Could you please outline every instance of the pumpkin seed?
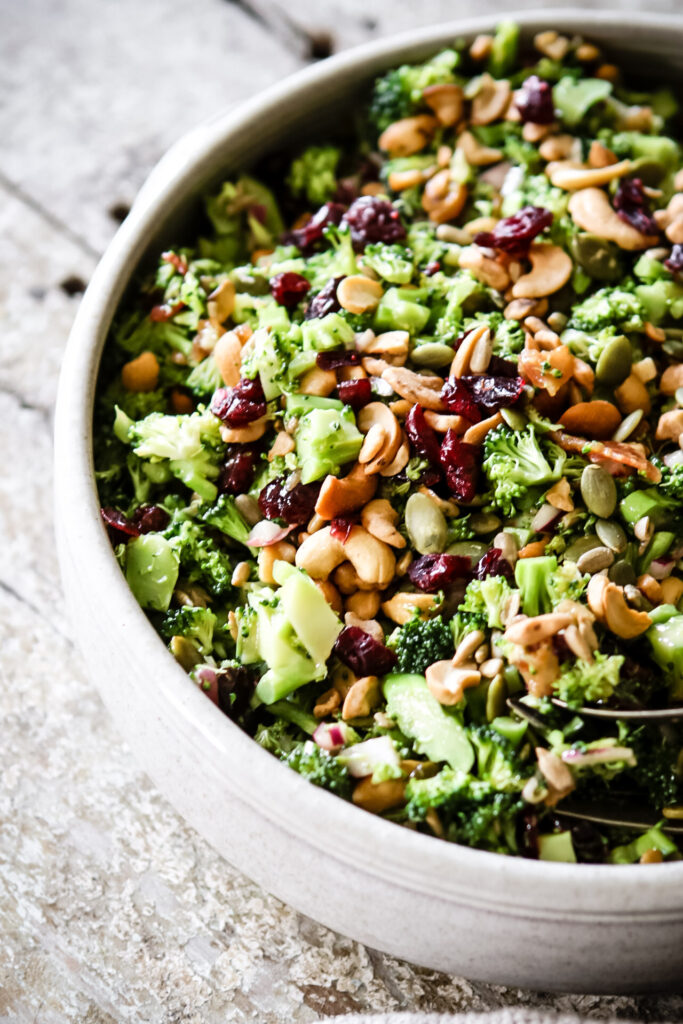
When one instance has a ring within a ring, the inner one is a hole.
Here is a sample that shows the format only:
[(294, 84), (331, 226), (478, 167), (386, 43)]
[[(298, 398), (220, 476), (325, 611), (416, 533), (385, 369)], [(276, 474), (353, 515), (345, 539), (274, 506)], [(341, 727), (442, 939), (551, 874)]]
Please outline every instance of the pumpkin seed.
[(492, 680), (488, 688), (486, 698), (486, 717), (488, 722), (492, 722), (496, 718), (505, 715), (506, 709), (506, 702), (508, 694), (507, 687), (503, 675), (499, 673)]
[(607, 547), (600, 546), (600, 547), (593, 548), (581, 555), (577, 562), (577, 568), (582, 573), (593, 574), (611, 566), (614, 561), (614, 553)]
[(617, 492), (614, 479), (602, 466), (590, 465), (583, 470), (580, 483), (581, 494), (588, 510), (599, 518), (606, 519), (610, 518), (615, 509), (617, 501)]
[(627, 562), (622, 560), (614, 563), (610, 568), (608, 572), (608, 579), (619, 586), (625, 586), (635, 584), (637, 577), (633, 567)]
[(565, 560), (577, 562), (582, 555), (591, 550), (602, 546), (601, 542), (595, 534), (590, 534), (583, 537), (579, 538), (566, 548), (564, 555)]
[(417, 365), (426, 367), (432, 369), (439, 369), (450, 364), (453, 358), (454, 352), (453, 348), (443, 343), (437, 342), (430, 342), (416, 346), (411, 353), (411, 360)]
[(523, 430), (527, 424), (527, 418), (524, 414), (517, 410), (509, 408), (503, 408), (500, 411), (504, 421), (512, 430), (519, 431)]
[(632, 352), (630, 343), (624, 335), (618, 335), (607, 343), (598, 360), (596, 367), (596, 379), (603, 384), (616, 386), (622, 383), (631, 372), (632, 360)]
[(612, 436), (612, 440), (619, 442), (625, 441), (633, 432), (639, 424), (643, 416), (643, 409), (637, 409), (626, 416)]
[(470, 540), (456, 542), (449, 546), (446, 553), (470, 558), (473, 565), (488, 551), (488, 545), (482, 542)]
[(619, 280), (622, 275), (622, 268), (617, 247), (611, 245), (599, 236), (589, 233), (579, 233), (571, 239), (570, 248), (575, 260), (587, 275), (596, 280), (606, 282), (613, 282)]
[(470, 519), (470, 525), (473, 531), (477, 534), (485, 534), (490, 533), (499, 528), (501, 524), (501, 520), (494, 515), (483, 513), (474, 513)]
[(420, 493), (415, 493), (410, 496), (406, 505), (405, 516), (406, 529), (413, 546), (420, 554), (439, 553), (443, 552), (446, 545), (448, 531), (445, 516), (435, 503), (427, 495)]
[(603, 544), (612, 551), (618, 554), (622, 553), (626, 549), (627, 543), (627, 537), (625, 532), (619, 524), (609, 520), (598, 519), (595, 525), (596, 532), (598, 537)]

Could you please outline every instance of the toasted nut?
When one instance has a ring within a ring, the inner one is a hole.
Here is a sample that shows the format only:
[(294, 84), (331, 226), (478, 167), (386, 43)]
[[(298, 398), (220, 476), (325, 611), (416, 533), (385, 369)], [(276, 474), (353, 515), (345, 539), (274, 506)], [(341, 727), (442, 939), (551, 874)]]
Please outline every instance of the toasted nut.
[(334, 583), (341, 594), (347, 597), (355, 593), (360, 589), (373, 590), (372, 584), (363, 584), (354, 567), (347, 561), (343, 561), (334, 572), (333, 577)]
[(481, 232), (488, 232), (493, 231), (498, 223), (498, 219), (492, 216), (477, 217), (467, 222), (464, 228), (470, 239), (474, 239), (477, 234)]
[(380, 354), (390, 356), (407, 355), (410, 343), (410, 336), (407, 331), (398, 330), (370, 336), (361, 343), (357, 341), (356, 346), (357, 350), (370, 355)]
[(361, 274), (344, 277), (337, 289), (337, 299), (342, 307), (353, 314), (362, 314), (376, 308), (383, 294), (383, 289), (380, 283)]
[(539, 147), (539, 155), (545, 160), (549, 162), (554, 162), (566, 159), (574, 152), (576, 140), (573, 136), (566, 134), (554, 135), (545, 139)]
[(428, 86), (423, 90), (422, 97), (427, 106), (434, 111), (441, 125), (449, 127), (455, 125), (462, 118), (464, 106), (464, 92), (460, 85), (444, 83)]
[(315, 580), (314, 582), (324, 597), (329, 606), (340, 616), (343, 609), (343, 602), (340, 594), (332, 582), (328, 580)]
[(179, 415), (186, 415), (192, 413), (195, 407), (193, 399), (178, 388), (174, 388), (171, 392), (170, 397), (171, 408), (173, 412)]
[(553, 612), (523, 619), (507, 627), (504, 636), (504, 640), (526, 647), (530, 647), (550, 638), (573, 623), (573, 615), (566, 613)]
[(374, 619), (366, 619), (360, 618), (357, 614), (352, 611), (346, 611), (344, 618), (345, 625), (352, 626), (357, 626), (362, 629), (380, 642), (384, 642), (384, 631), (378, 622)]
[(221, 423), (220, 429), (220, 435), (223, 441), (227, 444), (232, 444), (239, 443), (243, 444), (252, 442), (260, 439), (266, 431), (268, 423), (267, 415), (253, 421), (244, 427), (234, 428), (230, 428)]
[(610, 630), (618, 636), (624, 639), (630, 639), (640, 635), (648, 629), (652, 621), (647, 613), (630, 608), (625, 599), (623, 589), (610, 582), (604, 590), (604, 600), (605, 623)]
[(345, 698), (342, 711), (342, 718), (346, 720), (369, 716), (380, 702), (381, 696), (378, 677), (373, 675), (360, 678), (352, 685)]
[(620, 76), (619, 68), (613, 64), (604, 63), (595, 71), (595, 77), (601, 79), (613, 82), (614, 83), (618, 81)]
[(375, 476), (368, 476), (361, 465), (357, 463), (346, 477), (340, 478), (330, 475), (325, 478), (315, 507), (316, 514), (326, 521), (355, 511), (367, 504), (374, 496), (377, 486), (377, 480)]
[(471, 633), (467, 634), (459, 644), (451, 660), (451, 664), (455, 667), (460, 666), (469, 661), (476, 651), (484, 642), (486, 638), (484, 633), (480, 630), (473, 630)]
[(593, 575), (590, 580), (586, 591), (587, 603), (597, 620), (603, 623), (605, 622), (605, 602), (607, 589), (610, 583), (606, 575)]
[(395, 170), (390, 172), (388, 178), (389, 187), (394, 191), (398, 192), (421, 185), (425, 181), (434, 173), (435, 167), (424, 168), (411, 168), (403, 170)]
[(552, 124), (540, 124), (532, 122), (527, 122), (523, 125), (522, 136), (525, 141), (533, 143), (538, 143), (552, 132), (556, 126)]
[(218, 340), (213, 350), (213, 357), (224, 384), (229, 387), (235, 387), (241, 378), (241, 366), (242, 344), (237, 334), (233, 331), (226, 331)]
[(442, 144), (437, 150), (437, 165), (442, 168), (449, 166), (451, 160), (454, 152), (450, 146)]
[(570, 42), (568, 38), (559, 34), (554, 30), (547, 30), (536, 34), (534, 37), (534, 45), (537, 50), (546, 56), (553, 60), (560, 61), (565, 57), (569, 49)]
[(639, 864), (646, 864), (663, 863), (663, 854), (658, 848), (653, 848), (645, 851), (641, 856), (639, 860)]
[(614, 561), (614, 554), (607, 546), (597, 546), (583, 553), (577, 560), (576, 564), (580, 573), (585, 574), (594, 574), (610, 567)]
[(426, 184), (422, 198), (422, 206), (429, 215), (430, 220), (435, 223), (441, 224), (456, 218), (462, 210), (467, 199), (467, 188), (463, 183), (452, 182), (449, 168), (444, 168), (436, 173)]
[(582, 43), (576, 48), (575, 55), (578, 60), (583, 63), (589, 63), (598, 60), (600, 57), (600, 50), (594, 44), (586, 43)]
[(475, 39), (471, 45), (469, 50), (469, 54), (472, 60), (479, 61), (485, 60), (490, 55), (493, 43), (493, 36), (488, 34), (479, 34)]
[(331, 688), (319, 697), (313, 709), (313, 714), (315, 718), (323, 718), (335, 711), (341, 705), (341, 697), (339, 692), (336, 688)]
[(207, 308), (209, 320), (214, 326), (222, 326), (225, 320), (232, 315), (234, 310), (236, 291), (233, 281), (229, 278), (225, 278), (208, 297), (207, 304)]
[(581, 634), (578, 627), (573, 623), (563, 631), (563, 636), (566, 643), (569, 648), (576, 657), (591, 664), (594, 660), (591, 648)]
[(554, 293), (564, 286), (571, 276), (573, 265), (571, 258), (558, 246), (547, 243), (532, 243), (529, 249), (529, 259), (533, 269), (517, 281), (512, 288), (512, 294), (514, 298), (535, 298), (549, 295)]
[(640, 541), (645, 544), (649, 543), (654, 533), (654, 523), (652, 519), (646, 515), (637, 520), (637, 521), (634, 525), (634, 536)]
[(456, 148), (461, 149), (468, 163), (472, 166), (485, 166), (502, 160), (503, 156), (502, 151), (482, 145), (471, 132), (465, 131), (459, 136)]
[(390, 779), (377, 783), (372, 783), (372, 777), (368, 776), (357, 783), (352, 794), (352, 801), (355, 805), (375, 814), (380, 814), (385, 811), (402, 806), (405, 802), (405, 791), (406, 781), (401, 779)]
[(159, 363), (155, 354), (150, 351), (143, 351), (138, 357), (124, 364), (121, 371), (121, 380), (125, 389), (132, 392), (148, 392), (153, 390), (157, 387), (159, 375)]
[(527, 317), (533, 314), (540, 316), (544, 315), (546, 310), (540, 311), (541, 303), (544, 303), (547, 310), (547, 300), (543, 299), (514, 299), (506, 305), (503, 315), (506, 319), (523, 320)]
[(392, 412), (399, 419), (405, 419), (412, 408), (412, 404), (406, 399), (398, 399), (389, 403), (389, 407)]
[(537, 747), (535, 751), (540, 772), (548, 784), (549, 792), (546, 802), (549, 806), (553, 806), (576, 787), (571, 771), (558, 756), (545, 748)]
[[(363, 467), (366, 474), (372, 475), (391, 465), (397, 454), (403, 440), (403, 434), (399, 423), (392, 411), (381, 402), (372, 402), (359, 411), (358, 418), (358, 429), (369, 438), (372, 429), (376, 427), (365, 456), (366, 460)], [(381, 444), (378, 444), (381, 432), (382, 438)], [(371, 456), (367, 453), (371, 451), (375, 451)]]
[(646, 414), (650, 412), (651, 401), (646, 387), (636, 374), (631, 372), (624, 382), (615, 389), (615, 395), (620, 409), (625, 416), (639, 409)]
[(257, 563), (259, 580), (264, 583), (273, 584), (276, 582), (272, 572), (274, 561), (281, 560), (293, 564), (295, 559), (296, 549), (293, 545), (285, 541), (279, 542), (259, 549)]
[[(402, 367), (388, 367), (382, 372), (382, 377), (393, 389), (398, 394), (413, 404), (419, 404), (425, 408), (440, 412), (445, 411), (440, 395), (443, 384), (442, 378), (422, 375)], [(359, 430), (364, 430), (360, 424), (364, 413), (373, 405), (382, 403), (371, 403), (359, 413)]]
[(477, 685), (481, 682), (481, 674), (476, 668), (465, 666), (454, 667), (450, 661), (446, 660), (437, 662), (428, 667), (425, 674), (429, 690), (440, 704), (450, 706), (458, 704), (463, 698), (464, 690)]
[(374, 619), (379, 610), (381, 602), (381, 597), (379, 591), (375, 590), (359, 590), (352, 594), (347, 596), (345, 604), (346, 611), (352, 613), (361, 619), (366, 620)]
[(528, 543), (521, 548), (518, 553), (518, 558), (523, 559), (525, 558), (536, 557), (544, 554), (547, 541), (544, 539)]
[(358, 456), (358, 462), (363, 465), (371, 462), (374, 457), (380, 453), (386, 444), (388, 439), (388, 434), (384, 427), (379, 423), (374, 423), (370, 428), (364, 439), (361, 449)]
[(617, 213), (611, 206), (606, 192), (598, 188), (586, 188), (575, 192), (570, 199), (568, 209), (575, 223), (585, 230), (615, 243), (624, 250), (635, 251), (645, 249), (656, 244), (658, 240), (657, 236), (645, 235), (620, 218)]
[(393, 547), (403, 549), (406, 545), (406, 541), (396, 529), (396, 525), (400, 516), (387, 499), (375, 499), (367, 504), (363, 509), (361, 515), (361, 524), (369, 533)]
[(567, 162), (549, 163), (546, 168), (546, 172), (553, 186), (569, 191), (575, 191), (604, 185), (613, 180), (623, 177), (631, 171), (633, 165), (630, 160), (623, 160), (618, 162), (596, 167), (584, 168), (567, 165)]
[(580, 402), (567, 409), (562, 415), (559, 420), (562, 426), (570, 433), (592, 439), (605, 440), (610, 439), (621, 422), (622, 417), (618, 409), (610, 402), (602, 400), (597, 400), (589, 402)]
[(482, 325), (469, 332), (462, 340), (454, 357), (449, 372), (449, 376), (460, 377), (466, 374), (470, 367), (470, 361), (475, 350), (478, 344), (483, 341), (488, 346), (490, 339), (490, 330), (484, 323)]
[(494, 657), (483, 661), (479, 666), (479, 669), (482, 677), (486, 679), (494, 679), (497, 675), (503, 671), (504, 665), (503, 659), (499, 657)]
[(683, 431), (683, 409), (676, 409), (663, 413), (659, 418), (655, 434), (656, 440), (668, 440), (677, 441)]
[(591, 144), (588, 156), (588, 162), (591, 167), (596, 168), (600, 168), (615, 164), (619, 161), (615, 154), (600, 142), (595, 139)]
[(422, 114), (402, 119), (392, 123), (379, 137), (378, 145), (381, 150), (389, 153), (392, 158), (410, 156), (419, 152), (428, 144), (439, 125), (439, 121), (434, 116)]
[(636, 585), (641, 592), (648, 600), (651, 604), (656, 605), (662, 603), (662, 585), (651, 574), (643, 574), (638, 577)]
[(683, 580), (677, 577), (671, 576), (661, 581), (661, 587), (662, 603), (678, 605), (683, 595)]
[(499, 411), (488, 418), (470, 426), (464, 434), (462, 439), (465, 443), (477, 446), (483, 444), (485, 438), (488, 433), (499, 425), (502, 421), (502, 414)]
[(327, 370), (314, 366), (304, 374), (299, 381), (299, 393), (304, 394), (313, 395), (323, 397), (329, 396), (337, 387), (337, 379), (334, 370)]
[(381, 606), (383, 612), (389, 619), (401, 626), (414, 617), (417, 610), (421, 619), (426, 619), (437, 613), (441, 606), (437, 596), (424, 593), (411, 593), (399, 591), (388, 600), (383, 602)]
[(498, 291), (503, 292), (509, 287), (511, 280), (508, 272), (504, 266), (483, 252), (476, 245), (461, 249), (459, 256), (459, 268), (470, 270), (474, 277)]
[(472, 103), (471, 120), (472, 125), (486, 125), (501, 118), (505, 113), (511, 98), (511, 87), (508, 80), (494, 80), (486, 71), (481, 77), (480, 88)]
[(679, 387), (683, 387), (683, 363), (676, 363), (666, 368), (662, 374), (659, 385), (659, 389), (662, 394), (669, 396), (673, 396)]
[(248, 581), (250, 573), (250, 562), (242, 561), (236, 565), (231, 578), (231, 585), (235, 587), (241, 587)]
[(277, 457), (284, 456), (295, 449), (295, 442), (291, 435), (284, 431), (279, 431), (268, 453), (268, 461), (272, 461)]
[(490, 330), (481, 332), (471, 352), (469, 360), (469, 367), (470, 373), (475, 374), (485, 373), (489, 365), (493, 351), (493, 339)]
[(571, 489), (567, 479), (563, 477), (546, 492), (545, 499), (548, 503), (559, 510), (569, 512), (574, 509), (574, 504), (571, 495)]
[(296, 552), (296, 567), (303, 569), (314, 579), (327, 579), (335, 568), (348, 559), (361, 582), (369, 586), (383, 589), (388, 586), (394, 576), (395, 558), (391, 548), (359, 526), (353, 526), (345, 543), (331, 536), (330, 527), (326, 527), (307, 538)]

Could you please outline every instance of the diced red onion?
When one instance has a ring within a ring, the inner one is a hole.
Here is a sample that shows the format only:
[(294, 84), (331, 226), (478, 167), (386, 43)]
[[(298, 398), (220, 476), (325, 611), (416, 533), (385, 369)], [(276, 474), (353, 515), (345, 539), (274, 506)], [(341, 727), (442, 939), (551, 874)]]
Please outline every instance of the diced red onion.
[(552, 529), (565, 513), (546, 503), (539, 510), (532, 521), (532, 529), (537, 533), (542, 533)]
[(296, 527), (292, 525), (283, 527), (276, 523), (269, 520), (262, 520), (254, 525), (248, 537), (246, 542), (248, 546), (259, 548), (270, 546), (279, 542), (288, 536), (288, 534)]
[(631, 766), (635, 766), (636, 758), (631, 748), (615, 746), (616, 747), (598, 748), (583, 752), (572, 749), (562, 752), (561, 759), (569, 765), (576, 767), (585, 767), (619, 761), (623, 761)]
[(344, 747), (348, 737), (348, 727), (344, 722), (336, 723), (327, 723), (321, 722), (314, 731), (312, 737), (314, 741), (320, 748), (332, 753), (336, 752)]
[(659, 558), (651, 561), (649, 568), (649, 573), (657, 580), (663, 580), (670, 576), (673, 570), (675, 563), (673, 559), (669, 558)]

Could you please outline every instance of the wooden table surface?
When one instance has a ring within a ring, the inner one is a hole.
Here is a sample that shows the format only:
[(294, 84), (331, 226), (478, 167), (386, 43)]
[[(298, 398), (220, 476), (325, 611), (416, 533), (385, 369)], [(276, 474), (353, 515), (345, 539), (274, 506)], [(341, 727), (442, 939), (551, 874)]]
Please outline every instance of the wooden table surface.
[[(256, 0), (0, 0), (0, 577), (0, 1024), (112, 1024), (116, 1022), (308, 1022), (363, 1010), (484, 1010), (515, 1005), (650, 1020), (683, 1020), (683, 997), (635, 998), (553, 997), (487, 986), (409, 966), (336, 935), (278, 903), (228, 866), (183, 822), (139, 771), (108, 718), (76, 651), (62, 603), (54, 550), (51, 493), (51, 412), (63, 348), (82, 288), (140, 185), (165, 148), (197, 120), (274, 82), (313, 58), (377, 35), (463, 14), (528, 7), (535, 4), (434, 0), (318, 0), (314, 3)], [(680, 12), (680, 0), (648, 7)], [(602, 2), (611, 9), (642, 5)]]

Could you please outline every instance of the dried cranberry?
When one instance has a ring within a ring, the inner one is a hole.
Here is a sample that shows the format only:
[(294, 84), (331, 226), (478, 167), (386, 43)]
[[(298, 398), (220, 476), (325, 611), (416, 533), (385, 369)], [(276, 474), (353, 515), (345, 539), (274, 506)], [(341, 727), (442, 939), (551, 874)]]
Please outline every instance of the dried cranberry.
[(350, 405), (354, 412), (357, 412), (371, 401), (372, 397), (372, 387), (369, 379), (354, 379), (346, 381), (339, 382), (337, 389), (339, 400), (346, 404)]
[(405, 429), (410, 444), (418, 456), (426, 459), (434, 466), (440, 466), (440, 445), (435, 430), (427, 424), (422, 406), (417, 404), (412, 407), (405, 420)]
[(673, 273), (683, 273), (683, 244), (674, 244), (668, 258), (664, 261), (664, 265)]
[(515, 404), (523, 393), (525, 382), (522, 377), (501, 377), (485, 375), (481, 376), (467, 376), (461, 379), (471, 394), (478, 407), (487, 415), (492, 415), (501, 408), (507, 408)]
[(503, 576), (511, 583), (514, 578), (514, 573), (510, 564), (506, 559), (502, 557), (501, 550), (495, 547), (488, 550), (482, 557), (477, 564), (475, 570), (475, 579), (482, 580), (492, 576)]
[(428, 277), (433, 275), (441, 270), (441, 265), (439, 261), (434, 260), (428, 263), (425, 267), (423, 273)]
[(230, 428), (241, 427), (265, 415), (267, 410), (265, 398), (259, 376), (253, 379), (242, 378), (234, 388), (220, 388), (213, 395), (210, 407), (211, 412)]
[(268, 213), (266, 206), (263, 204), (251, 204), (247, 210), (248, 216), (252, 217), (260, 223), (260, 224), (265, 225)]
[(353, 518), (340, 516), (331, 520), (330, 527), (330, 536), (344, 544), (349, 538), (352, 528), (355, 524)]
[(139, 506), (132, 515), (132, 523), (139, 529), (140, 533), (146, 533), (154, 531), (162, 531), (167, 527), (170, 518), (168, 513), (164, 508), (154, 505)]
[(475, 446), (462, 441), (453, 430), (449, 429), (445, 436), (441, 446), (440, 455), (441, 463), (445, 471), (447, 484), (456, 499), (466, 503), (472, 501), (476, 494), (476, 486), (478, 474), (478, 450)]
[(186, 275), (188, 268), (188, 264), (186, 259), (173, 251), (169, 250), (162, 253), (161, 260), (172, 265), (180, 275)]
[(117, 544), (125, 542), (130, 538), (139, 536), (141, 531), (138, 526), (132, 523), (123, 513), (116, 509), (111, 507), (102, 507), (100, 510), (102, 520), (107, 528), (112, 544)]
[(535, 75), (532, 75), (524, 81), (521, 87), (515, 95), (514, 103), (521, 116), (523, 122), (529, 122), (546, 125), (551, 123), (555, 118), (552, 90), (551, 84)]
[(327, 226), (339, 224), (345, 211), (345, 207), (341, 203), (329, 202), (320, 207), (311, 219), (302, 227), (291, 231), (285, 234), (282, 239), (284, 243), (295, 245), (304, 253), (311, 249), (315, 244), (324, 239), (324, 231)]
[(296, 272), (283, 272), (270, 279), (269, 285), (271, 293), (279, 304), (289, 309), (294, 308), (310, 290), (310, 283), (306, 278)]
[(218, 488), (220, 492), (236, 495), (246, 493), (252, 485), (256, 469), (256, 463), (259, 455), (256, 449), (240, 445), (236, 445), (231, 449), (221, 469), (218, 481)]
[(657, 235), (659, 230), (652, 214), (649, 200), (644, 190), (643, 182), (637, 178), (621, 179), (614, 197), (614, 207), (620, 218), (645, 235)]
[(345, 365), (358, 365), (360, 362), (360, 354), (355, 351), (343, 349), (337, 349), (318, 353), (316, 357), (316, 362), (318, 367), (325, 370), (333, 370)]
[(509, 378), (518, 376), (518, 370), (517, 363), (493, 354), (489, 361), (488, 370), (491, 375), (501, 377), (505, 377)]
[(379, 242), (389, 244), (405, 239), (406, 233), (398, 212), (391, 203), (374, 196), (362, 196), (351, 205), (344, 215), (341, 223), (349, 226), (353, 246), (356, 251), (363, 251), (367, 244)]
[(481, 419), (480, 412), (469, 388), (462, 378), (449, 377), (445, 382), (441, 392), (441, 398), (449, 412), (465, 417), (471, 423), (478, 423)]
[(153, 322), (165, 322), (169, 320), (184, 308), (184, 302), (180, 301), (172, 305), (165, 304), (153, 306), (149, 313), (149, 319)]
[(445, 554), (426, 554), (413, 561), (408, 568), (408, 575), (412, 583), (422, 591), (433, 593), (461, 580), (471, 577), (471, 565), (468, 557)]
[(311, 484), (298, 484), (290, 488), (286, 487), (287, 477), (283, 476), (272, 481), (264, 487), (259, 496), (258, 503), (263, 515), (269, 520), (282, 519), (289, 525), (301, 526), (308, 523), (314, 512), (321, 485), (317, 483)]
[(344, 278), (341, 276), (330, 280), (318, 294), (311, 300), (306, 309), (304, 316), (305, 319), (321, 318), (333, 312), (337, 312), (341, 307), (337, 295), (337, 289), (339, 284)]
[(499, 221), (491, 232), (481, 232), (475, 235), (474, 241), (478, 245), (499, 250), (516, 257), (521, 257), (526, 255), (532, 242), (537, 235), (550, 226), (553, 220), (553, 214), (548, 210), (533, 206), (526, 206), (517, 213)]
[(396, 653), (357, 626), (345, 626), (338, 636), (334, 648), (334, 652), (340, 660), (350, 667), (355, 674), (360, 677), (371, 675), (382, 676), (394, 669), (397, 659)]
[(334, 201), (347, 206), (351, 204), (358, 196), (359, 182), (357, 176), (338, 179), (335, 191), (332, 197)]

